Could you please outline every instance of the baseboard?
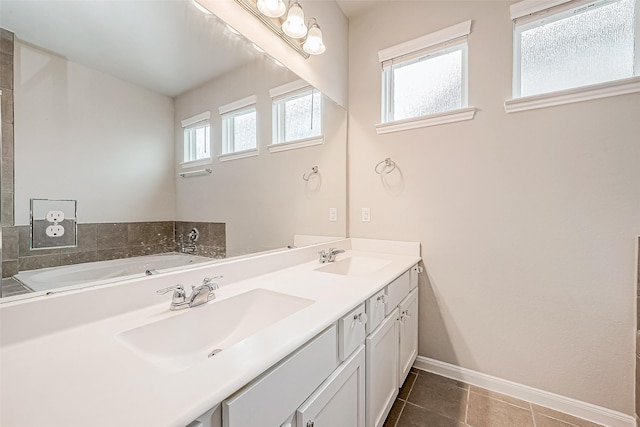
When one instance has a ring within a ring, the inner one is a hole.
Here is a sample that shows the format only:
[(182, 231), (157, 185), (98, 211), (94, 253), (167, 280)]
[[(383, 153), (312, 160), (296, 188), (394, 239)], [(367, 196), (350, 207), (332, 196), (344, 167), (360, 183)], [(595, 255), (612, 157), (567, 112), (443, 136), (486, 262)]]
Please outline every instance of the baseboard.
[(497, 392), (518, 398), (542, 406), (584, 419), (592, 422), (611, 427), (636, 427), (636, 421), (635, 417), (595, 405), (530, 387), (461, 367), (421, 356), (417, 356), (414, 367), (423, 370)]

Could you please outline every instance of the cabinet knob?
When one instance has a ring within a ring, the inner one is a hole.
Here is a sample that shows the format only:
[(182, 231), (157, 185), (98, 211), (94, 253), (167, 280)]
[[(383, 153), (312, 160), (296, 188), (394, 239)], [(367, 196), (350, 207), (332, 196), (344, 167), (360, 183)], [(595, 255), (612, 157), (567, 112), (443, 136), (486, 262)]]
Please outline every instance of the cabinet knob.
[(315, 421), (309, 420), (306, 425), (306, 427), (314, 427), (314, 422)]
[(418, 273), (422, 273), (423, 271), (423, 267), (419, 266), (415, 266), (412, 270)]
[(354, 327), (357, 321), (358, 324), (363, 324), (367, 322), (368, 318), (367, 314), (363, 312), (364, 313), (361, 313), (354, 315), (354, 322), (352, 323), (352, 327)]
[(387, 296), (383, 294), (383, 295), (378, 296), (376, 300), (377, 303), (380, 303), (384, 305), (387, 303)]

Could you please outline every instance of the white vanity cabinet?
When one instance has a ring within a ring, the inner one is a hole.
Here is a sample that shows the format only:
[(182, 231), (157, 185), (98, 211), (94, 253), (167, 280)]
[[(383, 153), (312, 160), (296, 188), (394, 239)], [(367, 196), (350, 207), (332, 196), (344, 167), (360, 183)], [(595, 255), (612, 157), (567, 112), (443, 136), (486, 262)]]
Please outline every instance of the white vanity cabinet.
[(338, 366), (337, 353), (337, 338), (335, 324), (306, 344), (286, 359), (222, 403), (222, 421), (223, 427), (281, 426), (296, 410)]
[(360, 345), (357, 351), (350, 356), (305, 402), (296, 412), (296, 421), (297, 427), (365, 427), (365, 345)]
[(398, 357), (399, 349), (398, 345), (399, 335), (398, 309), (396, 308), (382, 323), (366, 340), (366, 405), (367, 427), (378, 427), (383, 425), (386, 417), (398, 393), (398, 375), (399, 371), (398, 364)]
[(340, 319), (331, 327), (273, 368), (222, 403), (222, 427), (280, 426), (285, 427), (365, 427), (365, 342), (367, 317), (364, 303)]
[(377, 319), (381, 308), (375, 303), (382, 300), (386, 316), (378, 326), (372, 322), (370, 332), (366, 340), (366, 401), (367, 427), (378, 427), (382, 426), (408, 373), (416, 358), (418, 348), (418, 275), (422, 268), (416, 265), (391, 282), (383, 291), (384, 295), (377, 294), (367, 300), (368, 319)]
[(399, 306), (399, 363), (398, 388), (402, 386), (417, 356), (418, 348), (418, 290), (414, 289)]

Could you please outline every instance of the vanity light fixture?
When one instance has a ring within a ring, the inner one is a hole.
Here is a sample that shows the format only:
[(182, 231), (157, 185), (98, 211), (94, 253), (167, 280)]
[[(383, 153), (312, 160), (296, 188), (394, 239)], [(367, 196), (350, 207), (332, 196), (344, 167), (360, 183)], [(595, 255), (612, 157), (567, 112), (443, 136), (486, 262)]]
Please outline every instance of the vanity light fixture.
[(304, 13), (300, 5), (297, 0), (294, 0), (293, 4), (289, 8), (286, 21), (282, 25), (282, 29), (285, 34), (290, 37), (299, 39), (305, 37), (307, 34), (307, 27), (304, 20)]
[(319, 55), (325, 52), (326, 48), (323, 42), (322, 36), (322, 32), (315, 18), (311, 18), (308, 32), (307, 37), (303, 45), (304, 51), (312, 55)]
[(305, 26), (305, 20), (304, 13), (298, 0), (289, 0), (289, 7), (285, 5), (284, 0), (234, 0), (242, 7), (258, 19), (275, 34), (307, 60), (312, 55), (320, 55), (326, 51), (326, 46), (324, 45), (322, 32), (315, 18), (311, 18)]
[(257, 0), (257, 6), (258, 10), (264, 15), (271, 18), (278, 18), (284, 15), (287, 9), (285, 4), (283, 0)]

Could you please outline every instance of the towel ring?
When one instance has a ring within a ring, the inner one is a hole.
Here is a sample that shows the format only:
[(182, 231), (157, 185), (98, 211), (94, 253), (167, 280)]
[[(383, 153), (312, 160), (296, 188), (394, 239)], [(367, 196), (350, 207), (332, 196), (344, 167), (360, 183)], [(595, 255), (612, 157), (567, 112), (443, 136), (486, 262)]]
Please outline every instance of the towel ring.
[[(377, 174), (381, 175), (385, 175), (390, 173), (394, 171), (397, 167), (395, 162), (389, 158), (387, 158), (382, 161), (381, 161), (375, 166), (374, 170)], [(385, 172), (386, 167), (390, 167), (392, 168), (386, 171)], [(379, 168), (380, 165), (383, 165), (383, 167)]]
[(314, 166), (308, 174), (307, 173), (303, 174), (303, 180), (308, 182), (311, 177), (313, 175), (318, 173), (318, 166)]

